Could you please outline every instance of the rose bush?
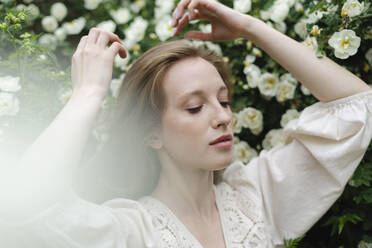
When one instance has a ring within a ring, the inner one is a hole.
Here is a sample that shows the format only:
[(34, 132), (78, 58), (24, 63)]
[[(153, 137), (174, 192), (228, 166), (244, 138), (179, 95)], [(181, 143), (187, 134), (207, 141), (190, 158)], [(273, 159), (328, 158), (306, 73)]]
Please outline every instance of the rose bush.
[[(133, 62), (145, 51), (160, 42), (175, 39), (172, 35), (173, 31), (170, 25), (171, 14), (178, 1), (168, 0), (112, 0), (56, 1), (26, 0), (22, 1), (8, 0), (0, 0), (0, 143), (3, 149), (9, 149), (9, 141), (17, 132), (18, 136), (27, 135), (33, 140), (38, 133), (28, 134), (19, 131), (25, 125), (36, 126), (35, 130), (40, 130), (51, 121), (71, 96), (70, 64), (72, 55), (81, 36), (87, 34), (90, 28), (97, 27), (116, 33), (122, 41), (128, 52), (126, 60), (116, 56), (110, 92), (102, 106), (103, 111), (109, 109), (117, 99), (122, 80)], [(234, 113), (234, 149), (235, 158), (247, 163), (264, 149), (270, 149), (283, 143), (283, 128), (292, 120), (298, 118), (302, 110), (317, 101), (306, 88), (282, 67), (249, 40), (238, 39), (231, 42), (219, 43), (192, 41), (193, 45), (206, 47), (219, 53), (231, 67), (234, 77), (234, 100), (232, 106)], [(326, 55), (368, 83), (372, 82), (372, 7), (370, 1), (348, 0), (327, 1), (305, 0), (220, 0), (225, 4), (239, 11), (261, 19), (274, 28), (312, 48), (318, 57)], [(367, 247), (368, 243), (372, 243), (372, 214), (369, 210), (372, 206), (372, 152), (370, 147), (362, 162), (347, 186), (344, 193), (332, 207), (301, 240), (287, 243), (288, 248), (297, 243), (301, 247)], [(99, 120), (92, 131), (92, 138), (96, 139), (97, 150), (105, 139), (105, 127), (99, 125)], [(211, 29), (210, 25), (202, 21), (192, 21), (189, 27), (184, 28), (184, 32), (197, 28), (205, 32)]]

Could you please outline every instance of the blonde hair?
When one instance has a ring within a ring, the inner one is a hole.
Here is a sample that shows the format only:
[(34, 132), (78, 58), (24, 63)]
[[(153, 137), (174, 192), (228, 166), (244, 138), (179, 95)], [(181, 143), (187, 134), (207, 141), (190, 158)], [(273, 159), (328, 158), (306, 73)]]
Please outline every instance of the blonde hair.
[[(217, 70), (229, 90), (229, 101), (232, 97), (232, 78), (230, 68), (220, 55), (211, 50), (193, 46), (190, 41), (182, 40), (161, 43), (149, 49), (134, 62), (125, 76), (115, 105), (105, 118), (109, 139), (105, 144), (100, 152), (95, 155), (89, 166), (104, 166), (98, 175), (107, 174), (109, 169), (113, 174), (104, 179), (106, 183), (110, 181), (112, 186), (112, 180), (127, 181), (125, 189), (116, 186), (119, 195), (134, 198), (151, 193), (157, 183), (161, 168), (155, 151), (147, 145), (146, 141), (153, 129), (161, 124), (161, 118), (166, 103), (166, 99), (162, 85), (163, 79), (169, 68), (174, 64), (183, 59), (193, 57), (199, 57), (211, 63)], [(222, 171), (214, 171), (214, 183), (216, 184), (220, 181)], [(109, 187), (112, 192), (116, 187)], [(112, 178), (117, 175), (117, 179)]]

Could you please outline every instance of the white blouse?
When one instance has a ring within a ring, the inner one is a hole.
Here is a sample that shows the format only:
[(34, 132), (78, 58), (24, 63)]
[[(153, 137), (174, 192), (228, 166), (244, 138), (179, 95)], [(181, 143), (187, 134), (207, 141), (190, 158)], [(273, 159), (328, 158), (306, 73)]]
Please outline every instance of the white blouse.
[[(268, 150), (264, 150), (246, 165), (238, 161), (231, 164), (224, 172), (222, 182), (214, 187), (223, 232), (227, 248), (274, 247), (283, 243), (283, 239), (293, 239), (305, 233), (332, 205), (342, 193), (346, 184), (362, 159), (372, 138), (372, 90), (328, 102), (318, 102), (304, 109), (298, 119), (290, 121), (284, 129), (285, 143)], [(165, 248), (202, 248), (200, 243), (172, 212), (161, 202), (150, 196), (141, 197), (138, 201), (121, 198), (112, 199), (100, 205), (82, 199), (72, 189), (56, 203), (36, 215), (24, 220), (10, 221), (0, 217), (0, 247), (77, 248), (126, 248), (154, 247)]]

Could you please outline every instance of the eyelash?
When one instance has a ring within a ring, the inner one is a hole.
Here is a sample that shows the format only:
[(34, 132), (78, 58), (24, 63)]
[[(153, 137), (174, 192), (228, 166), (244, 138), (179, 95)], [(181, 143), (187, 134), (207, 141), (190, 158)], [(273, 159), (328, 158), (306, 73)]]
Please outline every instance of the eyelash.
[[(199, 112), (202, 107), (203, 106), (199, 106), (199, 107), (188, 109), (187, 109), (191, 114), (195, 114)], [(223, 104), (227, 105), (225, 106), (226, 108), (230, 106), (230, 102), (221, 102), (221, 105), (225, 105)]]

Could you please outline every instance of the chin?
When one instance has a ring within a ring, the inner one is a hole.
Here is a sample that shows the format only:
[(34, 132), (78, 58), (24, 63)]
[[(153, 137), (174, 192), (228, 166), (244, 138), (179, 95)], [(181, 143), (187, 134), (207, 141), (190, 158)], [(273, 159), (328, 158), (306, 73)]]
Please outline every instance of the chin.
[(214, 170), (221, 170), (226, 168), (232, 164), (234, 160), (233, 161), (233, 157), (231, 157), (226, 159), (222, 161), (219, 161), (221, 162), (215, 164), (214, 167), (213, 171)]

